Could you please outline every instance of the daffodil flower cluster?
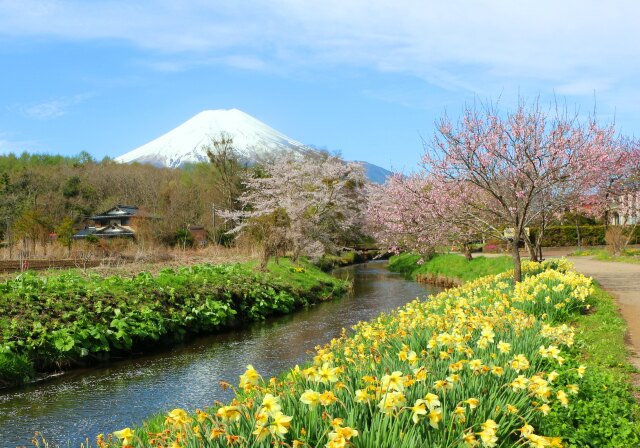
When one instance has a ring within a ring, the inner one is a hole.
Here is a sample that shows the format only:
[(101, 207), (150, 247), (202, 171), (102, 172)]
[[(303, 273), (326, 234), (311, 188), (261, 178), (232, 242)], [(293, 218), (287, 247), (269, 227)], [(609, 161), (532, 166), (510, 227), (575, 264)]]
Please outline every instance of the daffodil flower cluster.
[(351, 446), (374, 448), (428, 446), (455, 447), (495, 447), (500, 446), (561, 447), (561, 439), (536, 433), (536, 428), (551, 411), (566, 409), (580, 392), (579, 380), (588, 373), (583, 366), (571, 364), (565, 350), (573, 345), (574, 334), (565, 317), (585, 306), (592, 289), (591, 280), (572, 271), (564, 260), (551, 263), (524, 263), (524, 280), (514, 286), (509, 273), (482, 278), (423, 300), (416, 300), (390, 314), (356, 325), (352, 334), (346, 334), (317, 349), (312, 361), (306, 366), (294, 368), (277, 379), (264, 380), (251, 364), (241, 376), (235, 399), (230, 403), (190, 416), (180, 410), (170, 411), (158, 433), (137, 436), (127, 428), (113, 434), (125, 445), (141, 446), (152, 436), (157, 447), (182, 446), (277, 446), (339, 448)]

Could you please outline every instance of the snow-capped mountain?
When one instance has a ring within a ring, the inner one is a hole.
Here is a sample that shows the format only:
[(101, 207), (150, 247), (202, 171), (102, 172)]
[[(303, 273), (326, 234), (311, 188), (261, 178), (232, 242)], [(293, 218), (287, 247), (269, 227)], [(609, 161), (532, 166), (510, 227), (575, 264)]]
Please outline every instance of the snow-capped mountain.
[[(242, 158), (249, 162), (254, 162), (262, 159), (272, 153), (283, 151), (291, 151), (303, 155), (312, 154), (318, 151), (288, 137), (249, 115), (237, 109), (228, 110), (209, 110), (201, 112), (169, 132), (150, 142), (116, 158), (116, 162), (127, 163), (137, 162), (176, 168), (185, 164), (208, 161), (206, 147), (211, 144), (212, 139), (216, 139), (223, 135), (231, 137), (233, 141), (233, 146)], [(362, 162), (372, 182), (381, 183), (390, 172), (380, 167)]]

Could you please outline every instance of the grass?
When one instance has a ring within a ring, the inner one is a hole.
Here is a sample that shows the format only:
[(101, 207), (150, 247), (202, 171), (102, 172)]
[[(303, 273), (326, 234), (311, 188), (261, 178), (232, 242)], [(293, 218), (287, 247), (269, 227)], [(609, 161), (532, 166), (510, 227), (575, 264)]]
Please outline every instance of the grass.
[(589, 298), (590, 312), (577, 316), (572, 323), (575, 329), (575, 345), (569, 356), (586, 366), (589, 374), (581, 385), (581, 392), (585, 398), (576, 402), (570, 412), (553, 411), (546, 420), (541, 428), (552, 434), (563, 433), (566, 448), (604, 446), (616, 447), (640, 446), (640, 413), (631, 376), (637, 371), (628, 361), (629, 354), (625, 341), (627, 326), (625, 321), (619, 314), (614, 299), (596, 283), (594, 292)]
[(602, 261), (619, 262), (633, 264), (640, 264), (640, 249), (625, 249), (620, 256), (615, 256), (605, 249), (582, 249), (574, 251), (569, 255), (573, 256), (592, 256), (594, 259)]
[(344, 252), (338, 255), (325, 254), (316, 264), (324, 271), (329, 271), (335, 268), (345, 266), (351, 265), (365, 260), (365, 256), (360, 253), (353, 251), (347, 251), (349, 252)]
[(595, 292), (591, 299), (591, 312), (577, 317), (574, 322), (576, 329), (576, 345), (580, 348), (584, 361), (592, 366), (609, 370), (611, 374), (624, 381), (629, 380), (629, 374), (636, 370), (628, 363), (629, 352), (625, 342), (625, 336), (627, 332), (627, 327), (626, 323), (619, 313), (618, 308), (613, 298), (596, 283)]
[(512, 258), (507, 256), (495, 257), (474, 257), (471, 261), (467, 260), (462, 256), (454, 254), (438, 254), (429, 260), (419, 265), (422, 256), (415, 254), (406, 253), (394, 256), (389, 260), (389, 269), (396, 272), (400, 272), (413, 279), (424, 279), (440, 277), (467, 281), (488, 275), (493, 275), (513, 268)]
[[(269, 274), (276, 280), (289, 287), (300, 292), (300, 294), (318, 294), (320, 297), (331, 298), (339, 296), (345, 293), (348, 285), (327, 273), (320, 268), (305, 259), (301, 259), (296, 264), (287, 258), (281, 258), (277, 263), (273, 259), (268, 263), (267, 270)], [(247, 266), (257, 267), (259, 262), (256, 261), (247, 263)], [(303, 270), (302, 275), (298, 272), (301, 267)], [(312, 302), (319, 301), (315, 298)]]

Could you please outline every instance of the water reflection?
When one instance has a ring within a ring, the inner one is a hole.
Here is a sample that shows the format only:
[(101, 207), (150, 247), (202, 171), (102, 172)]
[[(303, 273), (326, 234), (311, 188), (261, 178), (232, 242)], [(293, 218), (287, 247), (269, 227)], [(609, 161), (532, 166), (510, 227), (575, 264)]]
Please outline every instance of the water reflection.
[(215, 400), (225, 401), (231, 398), (231, 392), (220, 390), (219, 381), (224, 380), (235, 384), (247, 364), (252, 364), (266, 378), (309, 359), (309, 352), (317, 345), (328, 341), (359, 321), (371, 319), (380, 313), (392, 310), (415, 298), (435, 291), (387, 271), (384, 264), (376, 262), (339, 269), (335, 275), (348, 277), (354, 280), (353, 294), (340, 300), (324, 303), (290, 315), (216, 335), (198, 339), (186, 345), (160, 354), (113, 363), (107, 367), (75, 371), (47, 382), (0, 394), (0, 446), (4, 448), (28, 444), (35, 431), (42, 431), (49, 441), (65, 445), (68, 440), (74, 447), (86, 438), (139, 423), (151, 414), (178, 407), (190, 409), (212, 405)]

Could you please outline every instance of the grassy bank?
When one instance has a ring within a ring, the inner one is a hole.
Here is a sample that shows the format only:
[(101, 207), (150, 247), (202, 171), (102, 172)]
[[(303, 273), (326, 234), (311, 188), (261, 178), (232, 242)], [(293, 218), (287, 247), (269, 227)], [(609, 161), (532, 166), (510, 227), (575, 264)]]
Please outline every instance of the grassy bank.
[(513, 267), (512, 259), (508, 256), (498, 257), (476, 257), (471, 260), (467, 260), (462, 256), (455, 254), (438, 254), (427, 261), (423, 261), (421, 255), (405, 253), (392, 257), (389, 261), (389, 270), (402, 273), (411, 278), (421, 282), (445, 286), (451, 286), (484, 276), (497, 274)]
[(589, 310), (570, 319), (575, 330), (575, 345), (569, 353), (569, 357), (585, 365), (589, 372), (582, 381), (579, 400), (574, 403), (569, 410), (554, 410), (545, 421), (543, 428), (563, 434), (566, 447), (623, 447), (640, 446), (640, 411), (634, 392), (631, 375), (636, 371), (628, 360), (629, 354), (625, 341), (627, 327), (612, 297), (595, 284), (593, 292), (588, 299)]
[[(377, 250), (368, 250), (366, 251), (352, 251), (344, 252), (339, 255), (330, 255), (332, 254), (325, 255), (319, 260), (315, 264), (326, 272), (336, 268), (343, 267), (372, 260), (381, 253)], [(381, 258), (385, 260), (385, 257)]]
[(288, 313), (297, 308), (343, 294), (348, 288), (347, 284), (330, 276), (309, 263), (295, 265), (283, 258), (279, 264), (270, 263), (266, 272), (255, 271), (253, 263), (222, 265), (199, 265), (176, 269), (166, 269), (155, 275), (141, 273), (129, 278), (114, 276), (106, 278), (69, 271), (40, 276), (29, 272), (0, 284), (0, 387), (18, 384), (33, 377), (33, 371), (44, 371), (76, 365), (84, 365), (107, 359), (115, 354), (121, 355), (159, 345), (170, 345), (192, 334), (215, 332), (235, 323), (261, 320), (272, 315)]
[(350, 252), (345, 252), (338, 255), (326, 254), (321, 257), (316, 264), (319, 268), (326, 272), (330, 271), (333, 269), (346, 266), (365, 261), (365, 257), (361, 254), (353, 251), (348, 251)]
[[(357, 325), (354, 335), (346, 335), (317, 350), (312, 362), (283, 374), (279, 379), (262, 378), (250, 365), (240, 379), (233, 402), (190, 414), (178, 408), (151, 419), (135, 431), (125, 428), (97, 441), (100, 446), (217, 447), (229, 446), (356, 447), (506, 447), (517, 446), (544, 447), (609, 447), (638, 446), (640, 438), (636, 407), (627, 385), (611, 383), (616, 377), (625, 381), (624, 347), (620, 338), (623, 329), (610, 306), (610, 298), (596, 289), (589, 279), (567, 269), (566, 262), (524, 263), (525, 280), (516, 286), (511, 283), (511, 272), (480, 278), (422, 301), (417, 300), (388, 315)], [(589, 326), (602, 319), (596, 333), (589, 333)], [(607, 353), (604, 344), (615, 344), (614, 353)], [(573, 322), (579, 324), (576, 332), (568, 324)], [(582, 314), (595, 307), (594, 314)], [(601, 347), (592, 351), (591, 343)]]

